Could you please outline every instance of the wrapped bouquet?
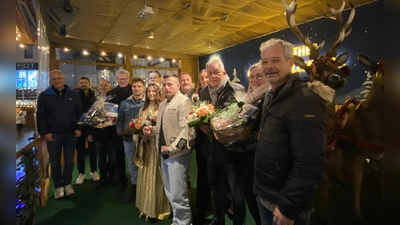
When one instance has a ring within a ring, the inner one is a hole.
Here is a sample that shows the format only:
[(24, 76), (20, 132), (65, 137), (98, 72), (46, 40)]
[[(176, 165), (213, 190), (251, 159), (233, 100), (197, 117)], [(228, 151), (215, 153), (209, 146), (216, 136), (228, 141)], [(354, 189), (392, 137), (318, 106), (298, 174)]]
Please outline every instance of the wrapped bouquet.
[(222, 145), (228, 146), (236, 142), (246, 140), (250, 136), (252, 129), (252, 125), (257, 115), (258, 111), (257, 107), (253, 105), (241, 103), (233, 103), (228, 107), (221, 110), (217, 113), (211, 118), (211, 123), (214, 134), (217, 140), (219, 140)]
[(116, 120), (118, 116), (118, 104), (111, 103), (106, 101), (110, 99), (114, 96), (109, 96), (105, 98), (98, 98), (92, 105), (90, 109), (81, 116), (78, 122), (78, 124), (89, 126), (97, 128), (103, 128), (109, 126), (115, 125), (116, 124)]
[(192, 109), (186, 117), (188, 126), (191, 127), (197, 127), (204, 124), (210, 124), (210, 120), (212, 116), (216, 113), (216, 111), (213, 105), (208, 103), (208, 101), (197, 101), (195, 105), (192, 106)]
[(156, 124), (156, 120), (155, 118), (143, 117), (138, 117), (133, 119), (131, 120), (133, 121), (129, 122), (129, 127), (130, 131), (134, 134), (138, 134), (143, 133), (143, 127), (146, 126), (155, 126)]

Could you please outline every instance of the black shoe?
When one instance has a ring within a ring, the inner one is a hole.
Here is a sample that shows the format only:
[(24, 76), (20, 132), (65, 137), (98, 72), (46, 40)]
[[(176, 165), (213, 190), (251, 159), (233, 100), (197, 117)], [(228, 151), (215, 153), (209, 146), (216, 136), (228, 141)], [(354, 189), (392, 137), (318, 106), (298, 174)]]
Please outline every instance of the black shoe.
[(136, 185), (133, 184), (131, 188), (131, 191), (129, 195), (125, 200), (124, 202), (126, 203), (130, 203), (134, 201), (135, 201), (136, 197)]
[(211, 222), (211, 223), (208, 224), (210, 225), (225, 225), (225, 221), (218, 221), (213, 219)]
[(106, 185), (107, 183), (107, 179), (101, 178), (100, 179), (96, 185), (95, 188), (96, 190), (100, 189)]
[(203, 210), (199, 210), (195, 216), (193, 220), (193, 225), (204, 225), (206, 223), (205, 218), (205, 211)]

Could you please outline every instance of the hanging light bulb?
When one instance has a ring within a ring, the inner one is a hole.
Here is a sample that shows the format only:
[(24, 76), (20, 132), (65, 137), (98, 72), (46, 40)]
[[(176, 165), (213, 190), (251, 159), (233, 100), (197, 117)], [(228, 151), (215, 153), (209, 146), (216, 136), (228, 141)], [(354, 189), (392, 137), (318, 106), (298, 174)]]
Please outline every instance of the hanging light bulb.
[(154, 37), (154, 31), (150, 30), (149, 33), (149, 34), (148, 38), (153, 39)]

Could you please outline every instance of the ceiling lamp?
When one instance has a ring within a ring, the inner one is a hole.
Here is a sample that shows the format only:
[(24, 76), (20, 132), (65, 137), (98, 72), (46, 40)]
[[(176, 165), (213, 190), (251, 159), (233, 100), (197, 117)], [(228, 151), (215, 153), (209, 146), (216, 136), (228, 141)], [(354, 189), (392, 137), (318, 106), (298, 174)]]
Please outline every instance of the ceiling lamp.
[(207, 43), (207, 47), (210, 48), (212, 48), (212, 44), (209, 40)]
[(150, 30), (149, 33), (149, 34), (148, 38), (153, 39), (154, 37), (154, 31)]

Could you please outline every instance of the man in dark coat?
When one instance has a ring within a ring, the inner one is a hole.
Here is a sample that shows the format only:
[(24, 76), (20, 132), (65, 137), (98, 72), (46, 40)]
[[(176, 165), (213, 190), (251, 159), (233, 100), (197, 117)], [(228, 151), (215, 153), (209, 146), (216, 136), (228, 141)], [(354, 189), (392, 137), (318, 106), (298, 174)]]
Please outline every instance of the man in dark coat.
[(298, 74), (292, 74), (291, 70), (294, 63), (293, 46), (288, 42), (278, 39), (271, 39), (261, 45), (262, 66), (266, 77), (271, 86), (271, 91), (267, 92), (263, 108), (259, 141), (256, 149), (255, 166), (255, 182), (254, 187), (259, 207), (261, 219), (263, 225), (275, 224), (279, 225), (310, 224), (310, 217), (313, 207), (313, 199), (318, 183), (322, 180), (322, 175), (327, 163), (325, 152), (325, 122), (326, 116), (325, 103), (323, 99), (307, 87), (307, 82), (302, 80)]
[[(49, 154), (51, 166), (51, 174), (55, 189), (55, 199), (74, 194), (75, 192), (71, 184), (74, 161), (74, 153), (76, 140), (81, 134), (81, 130), (77, 123), (80, 117), (83, 113), (82, 103), (77, 92), (71, 90), (69, 86), (64, 84), (65, 80), (63, 73), (59, 70), (54, 70), (49, 73), (51, 86), (39, 94), (38, 100), (36, 117), (37, 123), (37, 128), (40, 135), (47, 143), (47, 147)], [(60, 161), (62, 151), (64, 158), (64, 167), (62, 170)]]
[[(125, 154), (123, 142), (123, 138), (117, 134), (116, 128), (114, 128), (112, 134), (113, 145), (115, 150), (115, 157), (116, 161), (115, 163), (117, 174), (118, 190), (116, 192), (121, 193), (126, 190), (127, 186), (126, 168), (125, 159)], [(116, 72), (116, 79), (118, 86), (111, 90), (107, 92), (107, 96), (111, 95), (114, 96), (109, 102), (111, 102), (120, 105), (121, 102), (126, 99), (133, 94), (132, 91), (131, 84), (129, 83), (130, 75), (129, 71), (121, 69)]]
[[(209, 125), (202, 125), (199, 132), (204, 132), (206, 139), (201, 141), (205, 142), (201, 147), (204, 155), (207, 161), (208, 177), (208, 182), (213, 193), (215, 208), (213, 215), (213, 220), (209, 225), (221, 225), (225, 224), (225, 214), (227, 210), (226, 203), (226, 193), (229, 188), (232, 194), (232, 199), (234, 215), (234, 219), (233, 224), (240, 225), (245, 223), (246, 208), (243, 190), (243, 175), (238, 162), (239, 158), (236, 152), (231, 152), (223, 145), (212, 136), (212, 141), (208, 141), (207, 136), (211, 131)], [(245, 94), (245, 88), (240, 84), (229, 82), (229, 78), (220, 59), (214, 58), (207, 62), (206, 67), (207, 73), (209, 80), (209, 85), (200, 92), (200, 101), (209, 101), (217, 109), (222, 109), (229, 106), (236, 101), (234, 94)], [(229, 187), (225, 187), (225, 179), (227, 182)]]
[[(77, 164), (79, 174), (75, 184), (82, 184), (85, 179), (85, 161), (86, 143), (86, 139), (88, 142), (89, 157), (90, 167), (90, 178), (94, 181), (99, 181), (99, 176), (97, 172), (97, 167), (96, 148), (95, 144), (92, 140), (87, 140), (88, 132), (88, 128), (83, 128), (81, 136), (77, 138), (76, 148), (77, 150)], [(78, 79), (78, 85), (77, 91), (81, 99), (83, 106), (83, 111), (87, 112), (91, 106), (91, 101), (95, 96), (94, 92), (91, 88), (90, 79), (87, 77), (83, 76)]]

